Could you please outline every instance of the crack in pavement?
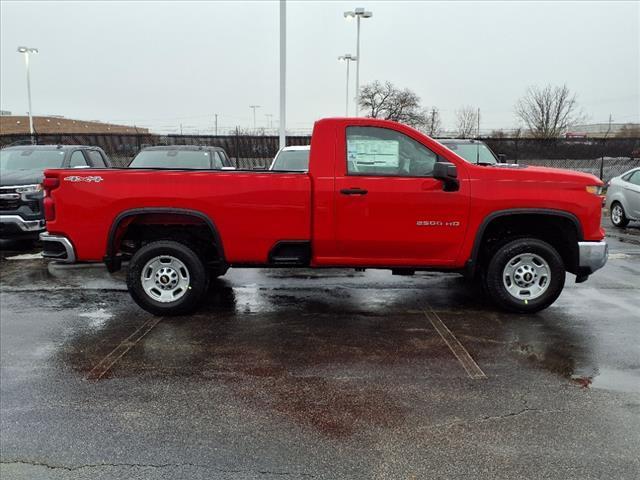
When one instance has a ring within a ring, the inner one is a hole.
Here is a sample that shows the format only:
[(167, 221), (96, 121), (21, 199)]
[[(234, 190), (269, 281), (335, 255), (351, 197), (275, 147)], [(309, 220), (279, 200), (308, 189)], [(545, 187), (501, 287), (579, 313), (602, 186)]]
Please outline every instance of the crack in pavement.
[(519, 411), (515, 412), (510, 412), (502, 415), (490, 416), (485, 416), (480, 418), (468, 420), (459, 419), (449, 422), (426, 426), (423, 430), (428, 430), (453, 427), (453, 426), (470, 425), (491, 421), (502, 420), (513, 418), (530, 413), (542, 414), (553, 413), (561, 413), (567, 410), (555, 409), (550, 410), (544, 409), (530, 408), (526, 407)]
[(0, 465), (25, 465), (45, 468), (55, 470), (76, 471), (84, 469), (101, 468), (117, 468), (121, 467), (132, 468), (154, 468), (191, 467), (212, 470), (221, 473), (241, 473), (267, 475), (284, 476), (295, 475), (303, 477), (316, 477), (312, 474), (299, 472), (287, 472), (263, 470), (254, 470), (250, 469), (246, 470), (238, 469), (222, 469), (212, 466), (200, 464), (184, 463), (150, 464), (126, 463), (107, 463), (89, 464), (74, 466), (58, 465), (26, 460), (2, 460)]

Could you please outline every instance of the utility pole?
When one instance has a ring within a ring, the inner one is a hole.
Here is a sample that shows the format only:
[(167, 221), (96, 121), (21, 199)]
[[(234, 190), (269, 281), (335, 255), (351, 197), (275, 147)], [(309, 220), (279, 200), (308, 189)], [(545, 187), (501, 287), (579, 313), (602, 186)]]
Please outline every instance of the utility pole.
[(252, 105), (248, 106), (253, 110), (253, 126), (254, 132), (256, 129), (256, 109), (262, 107), (259, 105)]
[(280, 26), (280, 101), (279, 124), (279, 147), (283, 149), (286, 145), (286, 0), (280, 0)]
[(215, 136), (219, 135), (218, 134), (218, 113), (214, 114), (215, 120), (215, 124), (214, 128)]
[(435, 133), (435, 119), (436, 111), (435, 107), (433, 107), (431, 113), (431, 121), (430, 132), (430, 136), (433, 136)]
[(180, 134), (182, 137), (183, 133), (183, 126), (181, 122), (180, 124)]
[(477, 111), (477, 138), (481, 137), (480, 136), (480, 108), (478, 108)]
[(273, 114), (265, 114), (268, 120), (268, 128), (271, 129), (272, 127), (272, 120)]

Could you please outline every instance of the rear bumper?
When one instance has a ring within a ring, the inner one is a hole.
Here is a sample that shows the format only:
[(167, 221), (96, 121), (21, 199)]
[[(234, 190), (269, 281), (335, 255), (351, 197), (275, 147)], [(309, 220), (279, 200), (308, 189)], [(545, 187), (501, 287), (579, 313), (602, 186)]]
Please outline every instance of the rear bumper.
[(43, 243), (43, 257), (53, 259), (65, 263), (75, 263), (76, 257), (74, 249), (72, 244), (66, 237), (62, 236), (51, 235), (47, 232), (40, 234), (40, 239)]
[(603, 267), (606, 263), (608, 258), (608, 246), (605, 241), (595, 242), (590, 242), (586, 241), (584, 242), (578, 242), (579, 258), (579, 266), (582, 272), (586, 273), (587, 275), (592, 273)]
[(17, 236), (26, 236), (32, 234), (37, 238), (38, 233), (44, 230), (44, 220), (40, 219), (25, 220), (21, 215), (0, 215), (0, 238), (9, 238)]

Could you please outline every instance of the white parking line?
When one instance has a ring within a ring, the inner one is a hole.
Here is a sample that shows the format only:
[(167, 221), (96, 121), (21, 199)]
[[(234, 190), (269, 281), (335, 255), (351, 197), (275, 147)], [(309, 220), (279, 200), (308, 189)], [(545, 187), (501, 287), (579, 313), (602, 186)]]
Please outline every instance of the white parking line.
[(444, 323), (433, 309), (429, 306), (429, 310), (424, 310), (423, 312), (441, 337), (458, 360), (467, 373), (470, 378), (475, 379), (487, 379), (486, 375), (464, 347)]
[(128, 337), (123, 341), (106, 356), (87, 374), (86, 378), (87, 380), (96, 381), (103, 377), (112, 367), (117, 361), (121, 358), (143, 338), (148, 333), (163, 319), (154, 317), (146, 322)]

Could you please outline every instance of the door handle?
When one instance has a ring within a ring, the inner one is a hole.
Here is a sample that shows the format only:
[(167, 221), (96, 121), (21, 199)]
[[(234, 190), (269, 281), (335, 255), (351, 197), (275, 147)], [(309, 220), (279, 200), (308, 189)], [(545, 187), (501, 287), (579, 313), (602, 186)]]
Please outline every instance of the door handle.
[(341, 188), (340, 193), (344, 195), (365, 195), (369, 192), (365, 189), (357, 188), (349, 188), (347, 189), (342, 189)]

